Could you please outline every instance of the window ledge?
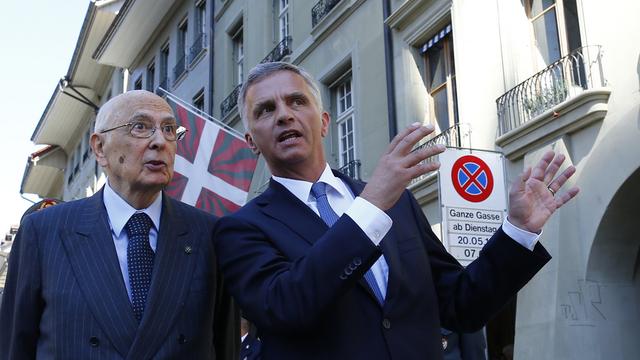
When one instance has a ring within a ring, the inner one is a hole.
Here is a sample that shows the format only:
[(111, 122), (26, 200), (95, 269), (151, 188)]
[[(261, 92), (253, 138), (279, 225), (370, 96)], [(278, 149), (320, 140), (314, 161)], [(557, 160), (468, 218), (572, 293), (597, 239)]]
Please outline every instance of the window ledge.
[(173, 83), (172, 88), (177, 88), (186, 77), (186, 76), (189, 71), (185, 68), (185, 70), (179, 75), (177, 79), (175, 79)]
[(547, 143), (564, 135), (575, 132), (597, 121), (602, 121), (607, 114), (609, 97), (611, 93), (610, 88), (598, 88), (600, 89), (586, 90), (577, 96), (557, 105), (541, 114), (535, 118), (519, 127), (497, 138), (495, 143), (502, 148), (505, 155), (508, 159), (513, 161), (522, 157), (528, 152), (542, 144)]
[(195, 56), (191, 62), (190, 61), (189, 68), (190, 70), (196, 67), (197, 64), (204, 58), (206, 53), (207, 53), (207, 48), (205, 47), (202, 49), (201, 49), (199, 53)]
[(438, 172), (434, 171), (423, 176), (414, 181), (408, 186), (408, 190), (410, 190), (421, 206), (434, 200), (438, 198), (439, 187), (438, 186)]

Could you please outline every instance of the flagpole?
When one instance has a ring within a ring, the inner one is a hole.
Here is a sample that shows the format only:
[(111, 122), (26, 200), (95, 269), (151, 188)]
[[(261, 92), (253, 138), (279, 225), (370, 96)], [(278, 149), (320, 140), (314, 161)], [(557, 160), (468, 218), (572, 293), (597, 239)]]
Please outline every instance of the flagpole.
[(188, 111), (197, 116), (205, 117), (205, 118), (228, 131), (231, 135), (241, 140), (245, 141), (244, 135), (240, 132), (226, 124), (203, 111), (184, 101), (177, 96), (168, 91), (161, 87), (158, 87), (158, 89), (162, 90), (167, 97), (171, 100), (184, 107)]

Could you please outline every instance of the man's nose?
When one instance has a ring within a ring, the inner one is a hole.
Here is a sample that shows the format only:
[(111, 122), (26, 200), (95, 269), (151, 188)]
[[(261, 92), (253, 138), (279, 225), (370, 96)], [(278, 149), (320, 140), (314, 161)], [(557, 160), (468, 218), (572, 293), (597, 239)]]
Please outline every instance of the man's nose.
[(165, 146), (169, 141), (166, 139), (160, 128), (156, 128), (154, 132), (149, 139), (150, 139), (150, 144), (148, 145), (152, 148), (157, 148)]
[(290, 108), (286, 104), (282, 103), (277, 106), (276, 113), (276, 119), (279, 125), (292, 121), (294, 119), (293, 114)]

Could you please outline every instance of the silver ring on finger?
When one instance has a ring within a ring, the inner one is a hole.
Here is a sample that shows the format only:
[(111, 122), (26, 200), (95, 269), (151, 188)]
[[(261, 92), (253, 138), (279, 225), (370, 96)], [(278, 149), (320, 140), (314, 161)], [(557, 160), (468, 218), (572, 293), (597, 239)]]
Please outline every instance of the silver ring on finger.
[(551, 185), (550, 185), (548, 186), (547, 187), (548, 191), (553, 195), (551, 196), (555, 196), (556, 192), (557, 191), (554, 191), (551, 187)]

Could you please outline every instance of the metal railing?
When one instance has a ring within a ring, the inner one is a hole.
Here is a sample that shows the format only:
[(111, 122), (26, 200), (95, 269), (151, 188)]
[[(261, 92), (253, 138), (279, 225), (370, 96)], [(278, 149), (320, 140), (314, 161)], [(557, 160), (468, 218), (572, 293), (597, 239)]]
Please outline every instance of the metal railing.
[[(443, 131), (434, 137), (429, 139), (411, 151), (414, 151), (435, 145), (440, 144), (450, 147), (456, 147), (461, 148), (466, 147), (470, 147), (470, 128), (464, 124), (456, 124), (451, 127)], [(410, 185), (417, 183), (427, 177), (431, 173), (427, 173), (413, 179), (410, 183)], [(436, 161), (436, 156), (432, 156), (423, 161), (426, 162)]]
[(352, 160), (338, 169), (338, 171), (350, 177), (355, 179), (360, 180), (360, 170), (361, 162), (358, 160)]
[(291, 44), (292, 40), (290, 36), (287, 36), (281, 41), (275, 47), (260, 63), (264, 63), (281, 61), (284, 57), (292, 53)]
[(194, 61), (203, 50), (206, 46), (206, 34), (204, 33), (200, 33), (198, 37), (195, 40), (193, 44), (190, 49), (189, 56), (189, 62), (190, 64), (194, 62)]
[(229, 113), (237, 106), (238, 97), (240, 88), (241, 88), (241, 84), (238, 84), (232, 91), (222, 102), (220, 105), (221, 118), (223, 119)]
[(342, 0), (321, 0), (315, 4), (311, 11), (312, 19), (312, 27), (315, 27), (320, 21), (323, 18)]
[(174, 78), (174, 82), (183, 74), (184, 74), (186, 70), (185, 61), (186, 56), (183, 55), (183, 56), (178, 59), (174, 68), (173, 69)]
[(606, 85), (602, 65), (602, 53), (601, 46), (596, 45), (578, 48), (550, 65), (502, 95), (496, 100), (499, 126), (499, 136), (521, 126), (532, 119), (568, 99), (575, 97), (586, 90)]

